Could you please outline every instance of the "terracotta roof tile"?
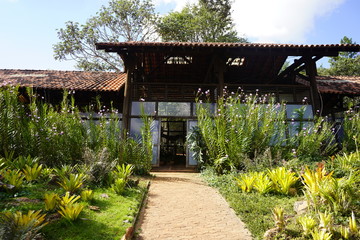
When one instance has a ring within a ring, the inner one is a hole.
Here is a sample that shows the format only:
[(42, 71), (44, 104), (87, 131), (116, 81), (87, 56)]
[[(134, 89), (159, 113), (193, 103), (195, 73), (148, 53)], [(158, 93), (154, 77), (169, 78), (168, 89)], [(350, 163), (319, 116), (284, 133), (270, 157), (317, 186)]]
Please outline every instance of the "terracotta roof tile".
[(91, 91), (118, 91), (124, 86), (126, 78), (126, 73), (98, 72), (74, 71), (35, 70), (0, 69), (0, 86), (5, 85), (11, 85), (13, 86), (18, 85), (26, 87), (53, 89), (67, 89)]
[[(349, 95), (360, 95), (360, 76), (317, 76), (316, 79), (318, 86), (319, 91), (322, 93), (340, 94)], [(309, 86), (309, 81), (299, 76), (297, 76), (296, 81), (304, 85)]]

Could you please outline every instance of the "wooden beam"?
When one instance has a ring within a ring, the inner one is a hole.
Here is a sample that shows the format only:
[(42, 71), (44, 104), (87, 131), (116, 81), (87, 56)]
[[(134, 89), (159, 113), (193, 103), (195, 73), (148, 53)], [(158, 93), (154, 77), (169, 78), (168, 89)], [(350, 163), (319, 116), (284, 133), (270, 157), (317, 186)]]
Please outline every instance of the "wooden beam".
[(136, 62), (136, 57), (132, 55), (128, 55), (126, 60), (127, 77), (125, 85), (124, 95), (123, 106), (122, 124), (124, 137), (126, 137), (126, 135), (129, 130), (130, 124), (131, 104), (131, 98), (132, 84)]
[(313, 109), (314, 114), (321, 115), (322, 109), (321, 110), (320, 94), (318, 89), (317, 86), (316, 78), (317, 74), (316, 62), (310, 57), (309, 57), (304, 61), (306, 62), (305, 65), (306, 73), (309, 79), (310, 85), (310, 90), (312, 103)]

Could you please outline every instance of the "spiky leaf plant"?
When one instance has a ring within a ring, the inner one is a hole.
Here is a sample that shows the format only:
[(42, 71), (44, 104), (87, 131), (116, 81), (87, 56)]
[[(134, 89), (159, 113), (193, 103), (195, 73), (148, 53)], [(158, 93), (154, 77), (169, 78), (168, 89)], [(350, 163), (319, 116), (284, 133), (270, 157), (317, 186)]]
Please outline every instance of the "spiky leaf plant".
[(282, 194), (289, 195), (291, 192), (291, 188), (298, 182), (298, 178), (295, 173), (290, 171), (283, 167), (279, 167), (271, 170), (268, 170), (268, 175), (272, 181), (274, 186), (274, 189), (278, 192)]
[(15, 187), (13, 188), (16, 190), (20, 189), (23, 183), (24, 178), (25, 178), (23, 174), (20, 170), (2, 170), (1, 175), (3, 176), (7, 183)]
[(51, 211), (55, 210), (58, 206), (60, 201), (60, 198), (58, 194), (56, 193), (45, 193), (44, 197), (45, 209), (47, 211)]
[(42, 172), (42, 164), (41, 164), (36, 163), (31, 166), (27, 165), (24, 166), (26, 167), (22, 170), (24, 174), (25, 178), (28, 182), (31, 182), (37, 180), (40, 176)]
[(237, 179), (235, 176), (235, 179), (239, 188), (244, 192), (250, 192), (253, 190), (255, 182), (257, 177), (257, 173), (255, 172), (250, 172), (241, 174), (240, 175)]
[(285, 230), (285, 225), (286, 223), (284, 215), (284, 209), (281, 207), (275, 207), (272, 211), (273, 220), (275, 221), (275, 225), (279, 232), (281, 232)]
[(125, 180), (121, 178), (117, 178), (112, 186), (113, 191), (117, 194), (121, 195), (124, 191), (125, 190), (126, 182)]
[(133, 172), (134, 166), (130, 164), (124, 164), (120, 165), (117, 165), (115, 170), (112, 172), (114, 177), (115, 178), (117, 178), (124, 179), (126, 183), (127, 182), (129, 177), (131, 176)]
[(62, 197), (60, 199), (60, 204), (61, 206), (65, 206), (73, 204), (79, 199), (80, 199), (80, 196), (74, 195), (70, 195), (70, 192), (66, 192), (66, 194)]
[(263, 172), (259, 172), (256, 177), (255, 184), (254, 182), (254, 187), (259, 193), (264, 194), (265, 194), (273, 190), (273, 184), (272, 182), (267, 175)]
[(309, 236), (314, 229), (317, 223), (316, 223), (315, 219), (310, 216), (304, 215), (305, 216), (300, 216), (297, 218), (297, 222), (301, 225), (303, 230), (303, 234), (306, 236)]
[(38, 231), (46, 225), (48, 224), (45, 221), (45, 214), (41, 214), (41, 210), (37, 211), (29, 210), (27, 214), (23, 214), (22, 212), (18, 211), (14, 213), (10, 212), (6, 212), (0, 213), (0, 223), (4, 224), (6, 237), (9, 239), (35, 239), (38, 235)]
[(315, 229), (311, 234), (311, 235), (313, 239), (314, 240), (331, 240), (333, 235), (331, 234), (333, 233), (331, 233), (317, 229)]
[(86, 202), (92, 201), (94, 198), (94, 192), (90, 189), (86, 190), (83, 190), (81, 193), (81, 199)]
[(81, 187), (82, 187), (84, 180), (85, 182), (86, 177), (87, 176), (81, 173), (77, 173), (79, 174), (70, 174), (69, 177), (62, 177), (60, 181), (58, 183), (65, 191), (73, 193), (79, 189)]
[(84, 207), (83, 205), (79, 204), (69, 204), (65, 206), (62, 206), (58, 207), (60, 208), (58, 212), (62, 215), (63, 218), (70, 222), (72, 222), (78, 219), (79, 215), (83, 209)]

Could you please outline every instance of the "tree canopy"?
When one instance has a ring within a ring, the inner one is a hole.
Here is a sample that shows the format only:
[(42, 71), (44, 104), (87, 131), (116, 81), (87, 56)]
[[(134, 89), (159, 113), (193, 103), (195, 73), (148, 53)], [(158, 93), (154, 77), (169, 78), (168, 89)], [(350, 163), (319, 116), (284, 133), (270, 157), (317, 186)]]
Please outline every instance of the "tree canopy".
[[(330, 66), (328, 69), (322, 68), (319, 69), (319, 74), (323, 75), (344, 76), (360, 76), (360, 54), (357, 52), (341, 52), (340, 51), (339, 56), (330, 58), (329, 61)], [(346, 36), (345, 36), (341, 39), (340, 43), (343, 44), (355, 44), (357, 43), (352, 40), (353, 39)]]
[(58, 37), (60, 41), (53, 46), (55, 60), (67, 60), (72, 59), (77, 62), (76, 67), (83, 70), (102, 71), (122, 71), (122, 62), (118, 55), (96, 50), (95, 43), (100, 42), (138, 41), (152, 41), (156, 40), (156, 33), (155, 24), (157, 17), (151, 0), (110, 0), (108, 6), (102, 6), (95, 16), (91, 17), (82, 25), (77, 22), (69, 21), (65, 23), (65, 27), (58, 30)]
[(231, 2), (228, 0), (200, 0), (197, 5), (186, 5), (180, 12), (172, 12), (161, 18), (157, 25), (157, 29), (163, 41), (197, 42), (246, 42), (246, 39), (238, 36), (238, 34), (234, 28), (234, 24), (231, 17)]

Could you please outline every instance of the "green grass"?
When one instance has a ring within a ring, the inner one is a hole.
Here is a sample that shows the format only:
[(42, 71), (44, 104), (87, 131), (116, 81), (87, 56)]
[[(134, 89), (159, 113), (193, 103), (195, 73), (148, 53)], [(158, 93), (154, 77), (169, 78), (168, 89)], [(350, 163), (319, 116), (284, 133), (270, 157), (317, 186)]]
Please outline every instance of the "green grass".
[[(119, 239), (124, 235), (127, 228), (130, 227), (138, 210), (143, 190), (144, 189), (134, 188), (125, 191), (124, 196), (117, 195), (108, 189), (95, 189), (95, 200), (90, 204), (100, 208), (100, 211), (93, 211), (86, 207), (85, 207), (78, 220), (71, 224), (63, 220), (52, 223), (48, 225), (43, 229), (46, 239), (76, 240), (95, 239)], [(107, 199), (100, 196), (100, 195), (104, 193), (110, 197)]]
[[(111, 189), (103, 188), (94, 189), (94, 199), (89, 203), (78, 201), (82, 204), (86, 206), (80, 215), (79, 219), (72, 223), (70, 223), (63, 219), (59, 219), (51, 222), (40, 231), (44, 234), (45, 239), (60, 240), (64, 240), (69, 239), (73, 240), (110, 239), (119, 239), (124, 235), (127, 228), (131, 226), (139, 209), (143, 194), (146, 188), (144, 182), (140, 182), (140, 186), (126, 189), (122, 195), (115, 194)], [(26, 212), (30, 210), (42, 210), (45, 214), (43, 198), (45, 193), (54, 192), (61, 194), (65, 192), (57, 186), (37, 183), (39, 184), (26, 184), (18, 193), (14, 194), (0, 192), (0, 207), (1, 211), (19, 211)], [(93, 211), (89, 209), (89, 205), (99, 207), (101, 211)], [(17, 198), (26, 198), (26, 201), (16, 201)], [(100, 195), (107, 194), (110, 198), (105, 198)], [(55, 213), (47, 213), (48, 217)], [(1, 237), (1, 228), (0, 230), (0, 239)]]
[(267, 230), (275, 227), (272, 217), (272, 209), (277, 206), (283, 206), (285, 214), (288, 218), (294, 217), (295, 213), (293, 209), (294, 202), (297, 201), (298, 197), (289, 197), (277, 195), (262, 195), (258, 193), (242, 193), (235, 184), (234, 175), (230, 174), (217, 176), (213, 171), (208, 169), (203, 172), (203, 176), (210, 186), (217, 188), (243, 222), (244, 222), (254, 238), (257, 239), (262, 239), (262, 237)]

